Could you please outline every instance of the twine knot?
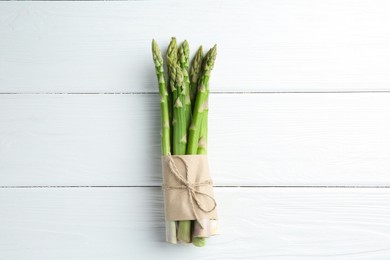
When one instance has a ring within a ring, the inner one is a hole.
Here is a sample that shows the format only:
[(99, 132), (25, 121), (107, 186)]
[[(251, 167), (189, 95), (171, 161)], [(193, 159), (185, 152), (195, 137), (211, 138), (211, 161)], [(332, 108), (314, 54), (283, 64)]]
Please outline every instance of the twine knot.
[[(192, 183), (188, 181), (189, 169), (188, 163), (184, 158), (180, 157), (175, 157), (182, 161), (185, 167), (185, 177), (180, 173), (175, 163), (171, 154), (168, 154), (169, 162), (169, 167), (170, 171), (175, 177), (182, 185), (180, 186), (170, 186), (164, 185), (163, 190), (178, 189), (186, 189), (188, 193), (189, 200), (191, 204), (192, 211), (199, 225), (203, 228), (203, 226), (197, 213), (196, 214), (195, 205), (202, 211), (206, 213), (210, 213), (216, 208), (217, 204), (215, 199), (207, 193), (197, 190), (198, 187), (207, 186), (211, 186), (213, 182), (209, 179), (201, 182), (196, 182)], [(200, 202), (199, 196), (204, 196), (212, 202), (212, 207), (208, 208)]]

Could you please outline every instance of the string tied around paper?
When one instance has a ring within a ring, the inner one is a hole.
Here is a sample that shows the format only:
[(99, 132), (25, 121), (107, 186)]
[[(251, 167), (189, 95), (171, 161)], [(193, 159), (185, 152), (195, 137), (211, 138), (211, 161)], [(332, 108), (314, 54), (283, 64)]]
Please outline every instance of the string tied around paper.
[[(198, 187), (207, 186), (212, 186), (212, 182), (210, 179), (200, 182), (194, 182), (192, 183), (188, 181), (188, 176), (190, 172), (189, 167), (187, 162), (184, 158), (180, 157), (175, 157), (180, 160), (181, 160), (185, 167), (185, 178), (180, 172), (177, 167), (175, 162), (170, 152), (167, 156), (169, 160), (168, 161), (170, 172), (182, 185), (180, 186), (164, 185), (163, 188), (164, 190), (179, 189), (186, 189), (188, 193), (189, 200), (191, 205), (192, 213), (199, 224), (203, 229), (203, 226), (197, 213), (195, 208), (196, 206), (202, 211), (206, 213), (210, 213), (210, 212), (214, 211), (217, 206), (216, 200), (208, 194), (197, 189)], [(212, 207), (208, 208), (201, 203), (199, 196), (204, 196), (212, 202)]]

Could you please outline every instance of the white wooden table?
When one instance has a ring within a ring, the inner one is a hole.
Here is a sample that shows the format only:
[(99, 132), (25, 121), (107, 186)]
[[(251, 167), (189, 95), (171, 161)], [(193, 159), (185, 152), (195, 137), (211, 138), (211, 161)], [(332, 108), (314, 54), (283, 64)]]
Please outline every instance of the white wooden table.
[[(317, 259), (390, 259), (390, 3), (384, 0), (279, 1), (168, 1), (94, 2), (0, 2), (0, 259), (270, 259), (274, 260)], [(150, 48), (152, 37), (165, 49), (171, 36), (188, 40), (193, 50), (202, 43), (206, 49), (218, 42), (219, 52), (211, 82), (209, 158), (216, 188), (222, 234), (209, 240), (206, 247), (173, 246), (164, 242), (164, 224), (161, 183), (158, 95)]]

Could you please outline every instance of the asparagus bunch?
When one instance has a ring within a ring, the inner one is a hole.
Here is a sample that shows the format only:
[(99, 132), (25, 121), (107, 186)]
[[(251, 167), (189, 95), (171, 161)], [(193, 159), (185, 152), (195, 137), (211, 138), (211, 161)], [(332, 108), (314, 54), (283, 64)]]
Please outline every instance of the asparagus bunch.
[[(216, 44), (203, 58), (203, 51), (202, 47), (199, 48), (190, 66), (190, 52), (188, 42), (184, 41), (178, 48), (175, 38), (172, 38), (168, 48), (166, 57), (167, 63), (167, 75), (168, 89), (165, 83), (163, 64), (163, 59), (157, 43), (153, 40), (152, 45), (153, 58), (155, 65), (157, 77), (159, 85), (161, 116), (162, 134), (162, 154), (167, 155), (172, 154), (176, 155), (191, 154), (207, 154), (208, 110), (209, 80), (211, 72), (213, 68), (216, 57)], [(205, 246), (205, 238), (213, 234), (211, 228), (216, 221), (214, 220), (204, 220), (203, 226), (209, 228), (205, 230), (194, 220), (175, 221), (166, 222), (166, 237), (168, 242), (173, 243), (180, 241), (186, 243), (192, 243), (197, 246)]]

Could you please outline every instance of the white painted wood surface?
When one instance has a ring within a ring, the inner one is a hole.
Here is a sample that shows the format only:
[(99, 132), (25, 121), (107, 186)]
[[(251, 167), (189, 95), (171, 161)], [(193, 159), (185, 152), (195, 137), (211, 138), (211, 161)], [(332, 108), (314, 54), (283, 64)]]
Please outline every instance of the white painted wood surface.
[[(0, 2), (0, 259), (268, 259), (272, 260), (335, 259), (345, 260), (356, 259), (390, 260), (390, 44), (390, 4), (384, 0), (330, 0), (321, 2), (282, 0), (168, 1), (93, 2)], [(173, 34), (181, 40), (187, 38), (193, 48), (201, 43), (207, 48), (218, 42), (219, 53), (211, 84), (213, 92), (210, 102), (210, 162), (216, 187), (222, 235), (209, 239), (207, 248), (168, 245), (164, 241), (159, 148), (159, 119), (157, 89), (150, 51), (150, 40), (155, 37), (164, 49)]]
[(216, 188), (215, 192), (220, 204), (220, 219), (222, 234), (211, 238), (206, 248), (197, 248), (190, 246), (174, 246), (164, 242), (163, 207), (161, 199), (161, 190), (157, 188), (32, 188), (28, 189), (0, 189), (0, 211), (1, 217), (0, 259), (41, 259), (213, 259), (289, 259), (293, 260), (310, 259), (388, 259), (390, 248), (390, 191), (386, 189), (358, 189), (268, 188)]
[[(210, 98), (210, 135), (209, 154), (216, 185), (275, 185), (390, 185), (390, 123), (390, 93), (289, 94), (212, 94)], [(161, 185), (159, 100), (157, 94), (143, 95), (0, 95), (0, 186), (41, 185), (92, 185), (113, 186)]]
[(156, 38), (164, 48), (172, 35), (181, 40), (187, 37), (193, 49), (201, 44), (208, 48), (217, 42), (219, 46), (219, 56), (212, 79), (213, 89), (217, 91), (317, 91), (390, 90), (390, 15), (390, 6), (387, 0), (330, 0), (321, 2), (306, 0), (279, 0), (255, 1), (251, 0), (217, 1), (169, 1), (94, 2), (14, 3), (0, 2), (0, 92), (133, 92), (156, 91), (150, 51), (151, 38)]

